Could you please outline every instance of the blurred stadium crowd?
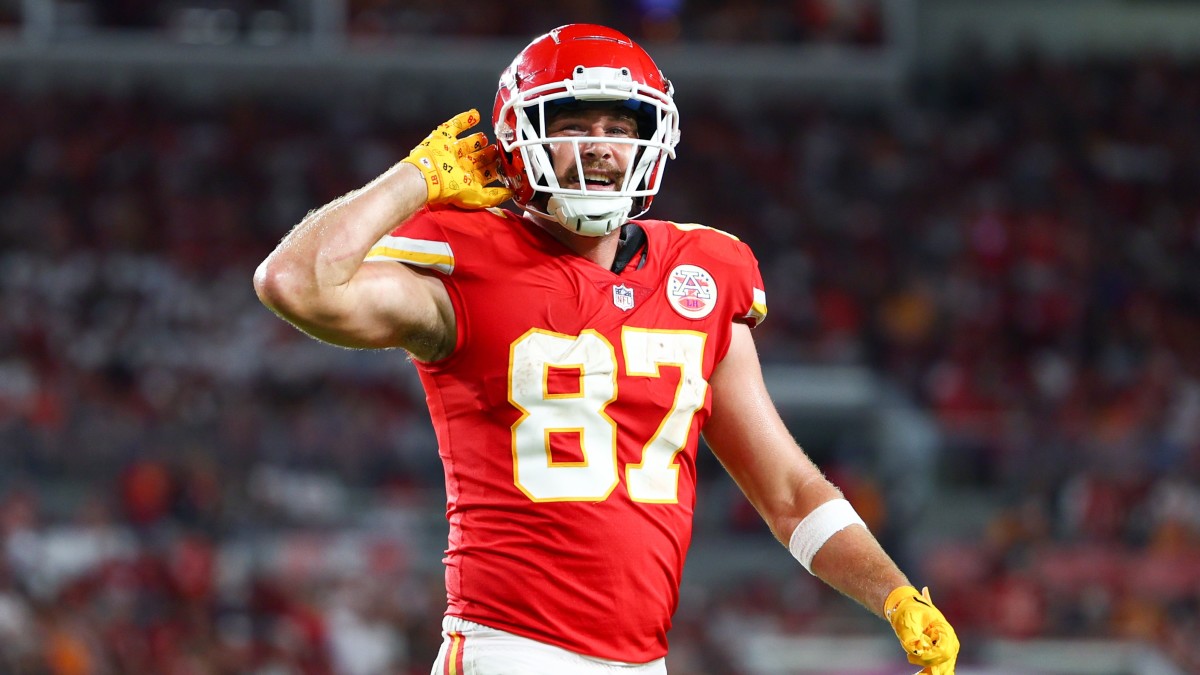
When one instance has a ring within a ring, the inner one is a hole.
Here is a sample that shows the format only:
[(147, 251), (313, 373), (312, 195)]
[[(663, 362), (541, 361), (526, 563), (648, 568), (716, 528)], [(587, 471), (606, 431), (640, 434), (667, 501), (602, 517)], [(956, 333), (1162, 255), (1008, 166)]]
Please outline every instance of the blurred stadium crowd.
[[(437, 648), (442, 596), (440, 572), (417, 565), (415, 549), (443, 543), (426, 536), (427, 515), (439, 516), (441, 474), (421, 398), (402, 355), (342, 351), (306, 339), (258, 305), (249, 282), (254, 266), (307, 210), (360, 185), (399, 158), (442, 117), (412, 123), (343, 102), (321, 109), (255, 98), (187, 106), (164, 96), (0, 92), (0, 591), (0, 671), (75, 675), (98, 673), (425, 673)], [(940, 483), (995, 494), (998, 508), (977, 535), (919, 550), (913, 579), (930, 585), (962, 636), (969, 664), (974, 635), (1131, 638), (1154, 642), (1189, 671), (1200, 669), (1200, 130), (1200, 67), (1163, 58), (1117, 63), (1057, 63), (1031, 56), (1003, 66), (964, 53), (953, 72), (919, 81), (916, 103), (886, 110), (800, 106), (731, 113), (717, 101), (683, 110), (683, 143), (651, 216), (713, 225), (749, 240), (761, 259), (772, 313), (756, 334), (766, 362), (866, 363), (929, 411), (943, 432)], [(686, 598), (673, 637), (673, 675), (728, 675), (742, 671), (723, 637), (755, 626), (798, 632), (829, 628), (844, 604), (800, 572), (781, 586), (761, 579)], [(870, 499), (871, 475), (833, 465), (856, 498)], [(908, 524), (888, 521), (886, 503), (874, 524), (902, 540)], [(743, 514), (730, 512), (725, 535), (738, 537)]]
[[(470, 0), (448, 3), (435, 0), (344, 0), (345, 13), (344, 26), (348, 37), (361, 42), (392, 43), (427, 35), (470, 37), (528, 37), (532, 26), (552, 27), (575, 21), (580, 17), (618, 29), (639, 40), (727, 43), (832, 43), (874, 46), (886, 40), (883, 0), (795, 0), (784, 4), (759, 0), (512, 0), (504, 3)], [(284, 42), (319, 23), (317, 3), (306, 0), (74, 0), (60, 3), (60, 22), (69, 23), (71, 33), (80, 34), (96, 29), (153, 30), (182, 37), (206, 34), (219, 43), (243, 40), (258, 43)], [(18, 2), (0, 0), (0, 25), (16, 19)], [(340, 6), (342, 2), (323, 2), (330, 7)]]

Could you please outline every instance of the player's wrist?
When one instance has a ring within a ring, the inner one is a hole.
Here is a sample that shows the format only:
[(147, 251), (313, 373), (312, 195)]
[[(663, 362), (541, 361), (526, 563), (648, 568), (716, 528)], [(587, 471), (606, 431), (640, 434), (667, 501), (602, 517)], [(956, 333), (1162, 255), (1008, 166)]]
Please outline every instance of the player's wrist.
[(424, 190), (427, 200), (432, 199), (435, 195), (434, 186), (430, 184), (429, 177), (424, 167), (419, 163), (419, 159), (413, 155), (409, 155), (399, 163), (406, 186), (414, 188), (418, 187)]
[(419, 180), (420, 187), (424, 188), (426, 202), (433, 202), (440, 193), (440, 181), (437, 176), (437, 172), (429, 157), (415, 151), (400, 161), (401, 169), (408, 174), (409, 180), (413, 181), (414, 187)]

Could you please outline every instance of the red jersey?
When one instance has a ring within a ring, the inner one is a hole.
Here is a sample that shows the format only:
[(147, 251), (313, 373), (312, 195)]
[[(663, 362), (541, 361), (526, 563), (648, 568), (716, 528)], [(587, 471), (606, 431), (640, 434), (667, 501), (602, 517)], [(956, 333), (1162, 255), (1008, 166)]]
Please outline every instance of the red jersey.
[(646, 662), (663, 656), (692, 530), (698, 438), (712, 405), (707, 380), (728, 349), (733, 321), (755, 325), (767, 312), (757, 262), (746, 244), (716, 229), (658, 221), (638, 221), (647, 238), (644, 264), (616, 274), (574, 254), (534, 223), (499, 209), (476, 211), (426, 207), (372, 249), (367, 260), (394, 260), (438, 270), (453, 303), (458, 341), (451, 357), (432, 363), (417, 363), (444, 464), (450, 532), (445, 562), (449, 614), (584, 654), (628, 662)]

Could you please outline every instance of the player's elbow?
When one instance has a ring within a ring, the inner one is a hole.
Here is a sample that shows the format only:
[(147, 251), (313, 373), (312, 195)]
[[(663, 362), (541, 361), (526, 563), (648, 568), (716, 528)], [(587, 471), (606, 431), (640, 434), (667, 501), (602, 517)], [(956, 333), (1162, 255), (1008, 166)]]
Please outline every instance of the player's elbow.
[(258, 298), (267, 307), (284, 316), (294, 314), (304, 304), (305, 286), (300, 280), (300, 275), (288, 265), (271, 255), (256, 268), (253, 278), (253, 285)]
[(357, 348), (374, 347), (381, 339), (362, 333), (361, 327), (354, 327), (344, 305), (332, 300), (330, 291), (322, 289), (316, 282), (312, 273), (304, 267), (269, 257), (256, 268), (253, 278), (253, 286), (260, 301), (277, 315), (311, 337), (340, 346)]

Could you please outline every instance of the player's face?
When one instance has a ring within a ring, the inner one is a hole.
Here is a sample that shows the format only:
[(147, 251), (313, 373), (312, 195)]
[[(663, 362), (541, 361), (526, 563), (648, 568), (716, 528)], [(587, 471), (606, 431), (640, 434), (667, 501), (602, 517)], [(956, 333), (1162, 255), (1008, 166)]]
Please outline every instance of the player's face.
[[(550, 137), (591, 137), (618, 140), (638, 139), (637, 122), (633, 115), (614, 109), (587, 108), (560, 112), (549, 123), (546, 134)], [(589, 191), (609, 191), (618, 189), (623, 181), (626, 169), (637, 153), (638, 147), (629, 143), (589, 141), (578, 144), (584, 180)], [(575, 156), (574, 143), (550, 143), (549, 150), (560, 187), (578, 189), (580, 185), (580, 168)]]

